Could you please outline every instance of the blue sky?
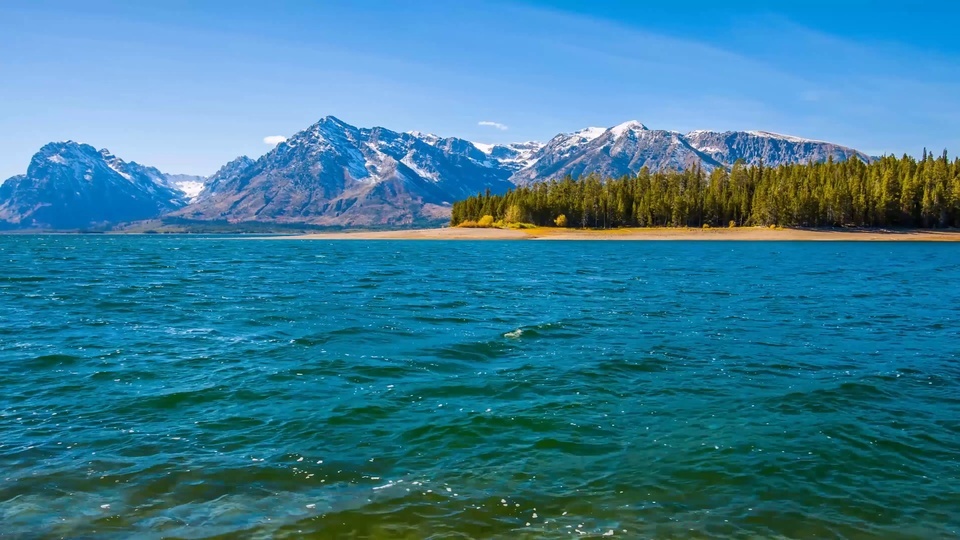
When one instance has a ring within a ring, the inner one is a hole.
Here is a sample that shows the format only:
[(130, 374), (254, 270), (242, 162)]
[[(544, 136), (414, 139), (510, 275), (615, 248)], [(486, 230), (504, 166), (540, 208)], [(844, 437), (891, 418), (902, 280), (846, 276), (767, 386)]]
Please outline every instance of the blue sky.
[(208, 1), (1, 0), (0, 5), (0, 179), (24, 172), (33, 153), (46, 142), (71, 139), (110, 149), (118, 156), (177, 173), (209, 174), (237, 155), (259, 156), (270, 149), (264, 137), (292, 135), (329, 113), (355, 125), (430, 132), (485, 142), (540, 140), (588, 126), (610, 126), (632, 118), (659, 129), (761, 129), (832, 141), (873, 153), (920, 153), (923, 147), (960, 153), (960, 9), (949, 3), (807, 1), (803, 2), (475, 1)]

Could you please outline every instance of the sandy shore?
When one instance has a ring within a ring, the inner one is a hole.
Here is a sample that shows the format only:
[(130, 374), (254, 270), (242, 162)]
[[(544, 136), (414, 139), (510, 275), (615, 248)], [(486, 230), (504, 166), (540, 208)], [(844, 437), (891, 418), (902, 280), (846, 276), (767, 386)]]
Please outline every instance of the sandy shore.
[(383, 239), (428, 240), (633, 240), (645, 241), (668, 240), (766, 241), (940, 241), (955, 242), (960, 241), (960, 230), (939, 231), (923, 230), (832, 230), (774, 229), (755, 227), (743, 227), (730, 229), (652, 228), (597, 230), (585, 230), (550, 228), (540, 228), (520, 230), (443, 228), (369, 232), (365, 231), (309, 234), (290, 236), (271, 237), (277, 239), (328, 240), (368, 240)]

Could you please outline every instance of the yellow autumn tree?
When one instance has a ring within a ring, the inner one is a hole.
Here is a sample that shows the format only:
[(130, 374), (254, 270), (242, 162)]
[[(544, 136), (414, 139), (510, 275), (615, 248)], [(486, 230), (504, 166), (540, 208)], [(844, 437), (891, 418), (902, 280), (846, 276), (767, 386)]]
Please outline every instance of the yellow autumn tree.
[(508, 207), (504, 217), (504, 222), (508, 224), (523, 223), (523, 212), (519, 205), (514, 204)]

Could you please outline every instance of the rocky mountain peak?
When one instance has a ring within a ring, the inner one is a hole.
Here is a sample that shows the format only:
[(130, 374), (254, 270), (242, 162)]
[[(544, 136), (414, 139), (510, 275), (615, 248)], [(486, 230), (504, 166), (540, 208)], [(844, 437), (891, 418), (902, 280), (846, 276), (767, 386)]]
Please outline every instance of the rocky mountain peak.
[(180, 208), (186, 203), (185, 195), (165, 184), (162, 173), (155, 169), (125, 162), (106, 150), (97, 151), (93, 146), (70, 141), (44, 145), (32, 158), (26, 174), (4, 183), (0, 189), (0, 226), (5, 227), (69, 229), (90, 227), (149, 218)]
[(609, 131), (613, 136), (618, 138), (633, 133), (640, 131), (644, 131), (649, 129), (645, 125), (636, 120), (632, 120), (617, 125), (609, 129)]
[(33, 157), (29, 167), (38, 167), (61, 166), (79, 162), (85, 163), (89, 163), (102, 157), (98, 151), (92, 146), (71, 141), (65, 141), (61, 142), (54, 142), (44, 145)]

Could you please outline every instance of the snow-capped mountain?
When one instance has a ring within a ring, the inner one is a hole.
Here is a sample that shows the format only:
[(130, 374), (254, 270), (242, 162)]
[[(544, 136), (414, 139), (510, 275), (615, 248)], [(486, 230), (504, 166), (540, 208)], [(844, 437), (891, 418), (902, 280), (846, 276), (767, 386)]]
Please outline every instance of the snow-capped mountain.
[(186, 195), (168, 185), (167, 177), (155, 169), (119, 159), (107, 150), (97, 150), (90, 145), (68, 142), (46, 144), (33, 157), (25, 175), (16, 176), (0, 184), (0, 228), (19, 228), (75, 229), (149, 218), (180, 208), (186, 204)]
[(737, 161), (775, 165), (856, 157), (869, 162), (872, 158), (858, 151), (835, 144), (760, 131), (738, 132), (695, 131), (688, 133), (651, 129), (634, 120), (608, 128), (592, 127), (557, 136), (543, 143), (480, 144), (463, 139), (416, 132), (399, 133), (382, 127), (359, 128), (329, 116), (293, 136), (257, 160), (242, 156), (228, 163), (210, 177), (165, 174), (154, 168), (121, 160), (109, 152), (73, 142), (47, 144), (34, 157), (26, 175), (14, 177), (0, 186), (0, 227), (76, 228), (167, 216), (188, 220), (205, 221), (298, 223), (343, 227), (400, 227), (437, 223), (447, 220), (452, 202), (488, 189), (498, 194), (514, 186), (591, 174), (612, 178), (637, 173), (643, 166), (651, 170), (730, 167)]
[(569, 134), (559, 134), (532, 156), (530, 165), (518, 171), (510, 179), (515, 184), (527, 184), (570, 176), (574, 178), (588, 174), (598, 174), (603, 177), (616, 177), (635, 173), (645, 166), (652, 170), (684, 168), (704, 161), (709, 167), (721, 165), (691, 148), (678, 133), (659, 130), (650, 130), (638, 121), (629, 121), (607, 129), (593, 127)]
[(718, 167), (731, 167), (738, 159), (750, 164), (764, 163), (773, 166), (789, 163), (806, 163), (810, 161), (824, 161), (831, 158), (842, 161), (854, 156), (866, 161), (873, 159), (858, 151), (830, 143), (765, 132), (724, 132), (696, 131), (686, 134), (672, 131), (652, 130), (637, 121), (629, 121), (610, 128), (590, 128), (569, 134), (557, 135), (530, 158), (531, 164), (511, 175), (511, 182), (520, 185), (567, 177), (577, 177), (588, 174), (597, 174), (603, 177), (616, 177), (636, 173), (645, 166), (651, 171), (668, 169), (679, 170), (698, 165), (708, 172)]
[(451, 202), (487, 189), (501, 193), (513, 185), (508, 182), (511, 172), (466, 140), (396, 132), (383, 128), (357, 128), (329, 115), (307, 129), (296, 134), (253, 163), (241, 164), (230, 173), (222, 171), (213, 176), (195, 203), (175, 213), (176, 217), (193, 220), (266, 221), (337, 226), (405, 226), (438, 222), (447, 219)]

